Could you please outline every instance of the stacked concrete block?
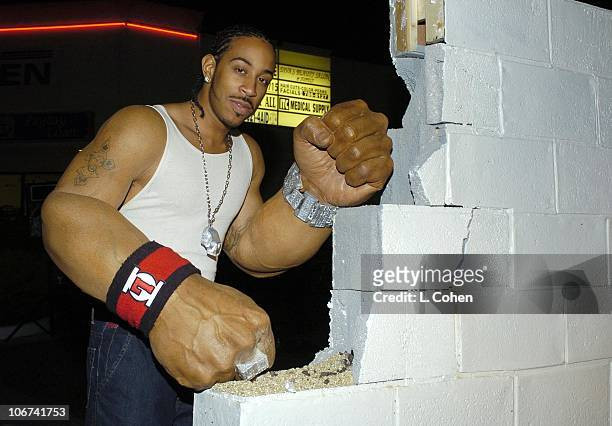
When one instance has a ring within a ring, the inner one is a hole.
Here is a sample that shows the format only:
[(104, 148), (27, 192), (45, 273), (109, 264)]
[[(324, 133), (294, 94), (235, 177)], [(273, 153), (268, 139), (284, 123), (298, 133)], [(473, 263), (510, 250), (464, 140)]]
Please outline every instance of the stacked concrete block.
[(584, 315), (571, 315), (567, 316), (566, 326), (567, 340), (567, 363), (573, 363), (601, 359), (612, 359), (612, 315)]
[(600, 78), (598, 80), (598, 100), (599, 122), (600, 135), (599, 142), (600, 146), (607, 148), (612, 148), (612, 79)]
[(221, 393), (211, 390), (196, 395), (194, 402), (194, 426), (216, 425), (249, 426), (292, 426), (299, 425), (320, 426), (353, 424), (391, 426), (395, 425), (396, 390), (393, 384), (374, 384), (367, 385), (303, 391), (296, 393), (273, 394), (256, 397), (243, 397)]
[(485, 0), (445, 0), (445, 42), (450, 45), (488, 52), (545, 62), (549, 61), (547, 0), (523, 0), (507, 1)]
[(498, 108), (500, 80), (496, 56), (489, 54), (483, 54), (470, 50), (453, 47), (442, 44), (436, 44), (426, 48), (425, 60), (426, 64), (425, 85), (427, 92), (427, 124), (448, 123), (459, 123), (498, 132), (499, 128)]
[(594, 146), (584, 146), (580, 144), (567, 142), (558, 142), (556, 151), (557, 163), (558, 209), (559, 213), (608, 214), (612, 211), (612, 186), (610, 180), (612, 173), (612, 150)]
[(480, 377), (468, 375), (462, 375), (452, 380), (439, 381), (427, 383), (411, 383), (397, 388), (398, 393), (397, 398), (398, 403), (397, 416), (399, 425), (421, 425), (440, 426), (463, 425), (467, 426), (478, 425), (486, 426), (491, 425), (513, 425), (513, 380), (511, 376), (505, 375), (492, 375), (488, 377)]
[(609, 11), (571, 0), (550, 0), (551, 27), (550, 31), (551, 55), (552, 63), (555, 67), (575, 70), (587, 74), (594, 74), (602, 76), (612, 77), (612, 43), (612, 16)]
[(565, 358), (565, 318), (561, 315), (459, 315), (457, 319), (457, 354), (460, 372), (483, 372), (501, 370), (518, 370), (562, 364)]
[(570, 71), (501, 59), (502, 73), (502, 114), (504, 118), (503, 126), (505, 135), (519, 137), (547, 137), (591, 144), (596, 142), (596, 119), (595, 84), (593, 76)]
[(518, 373), (516, 377), (516, 425), (538, 424), (543, 425), (608, 425), (610, 412), (609, 392), (610, 366), (609, 361), (596, 361), (578, 364), (533, 370)]

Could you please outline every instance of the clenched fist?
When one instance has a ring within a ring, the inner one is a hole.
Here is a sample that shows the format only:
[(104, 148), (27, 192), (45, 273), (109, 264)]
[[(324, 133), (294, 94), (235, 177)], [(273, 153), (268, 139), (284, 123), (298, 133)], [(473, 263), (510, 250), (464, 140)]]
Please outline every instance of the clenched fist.
[(236, 376), (235, 363), (249, 359), (255, 347), (267, 355), (269, 366), (273, 364), (275, 356), (274, 340), (268, 315), (247, 296), (237, 290), (227, 286), (210, 282), (197, 275), (192, 275), (181, 284), (166, 303), (149, 335), (152, 350), (156, 358), (169, 374), (175, 378), (181, 385), (200, 390), (210, 387), (216, 383), (231, 380)]
[(355, 206), (363, 203), (375, 193), (383, 188), (393, 169), (393, 162), (391, 158), (392, 141), (387, 135), (388, 120), (384, 114), (372, 112), (364, 101), (357, 100), (337, 104), (321, 118), (312, 116), (304, 120), (294, 131), (294, 156), (300, 171), (304, 189), (316, 196), (321, 201), (338, 206)]

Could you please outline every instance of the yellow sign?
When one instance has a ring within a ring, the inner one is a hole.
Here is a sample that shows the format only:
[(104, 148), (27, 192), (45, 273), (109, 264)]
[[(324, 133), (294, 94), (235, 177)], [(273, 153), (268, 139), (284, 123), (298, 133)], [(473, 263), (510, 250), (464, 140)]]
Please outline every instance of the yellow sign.
[(331, 108), (331, 70), (330, 58), (288, 51), (280, 50), (278, 55), (279, 61), (276, 67), (275, 75), (268, 88), (267, 92), (260, 105), (253, 115), (245, 121), (254, 123), (295, 127), (309, 115), (322, 116)]
[(284, 97), (279, 97), (279, 111), (283, 111), (297, 113), (301, 114), (322, 116), (328, 111), (330, 107), (329, 103), (322, 103), (304, 99), (300, 99)]
[(266, 110), (258, 108), (253, 115), (249, 117), (246, 121), (252, 123), (272, 125), (278, 125), (278, 111)]
[(308, 69), (287, 65), (279, 64), (278, 69), (278, 79), (292, 81), (300, 83), (307, 83), (330, 87), (330, 72)]
[(279, 81), (279, 87), (278, 94), (282, 95), (315, 100), (329, 103), (331, 99), (331, 91), (330, 87), (323, 87), (306, 84), (302, 84), (286, 81)]

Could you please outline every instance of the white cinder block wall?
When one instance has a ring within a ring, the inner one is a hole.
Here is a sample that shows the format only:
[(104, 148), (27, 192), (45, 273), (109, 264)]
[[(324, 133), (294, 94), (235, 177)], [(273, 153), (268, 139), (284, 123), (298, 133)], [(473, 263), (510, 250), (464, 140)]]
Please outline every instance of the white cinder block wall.
[[(382, 205), (341, 210), (334, 228), (333, 290), (330, 303), (331, 329), (329, 347), (317, 355), (318, 359), (336, 351), (354, 350), (354, 372), (358, 386), (253, 398), (230, 397), (208, 391), (196, 396), (195, 424), (244, 425), (610, 425), (610, 363), (612, 359), (612, 317), (607, 315), (445, 315), (402, 313), (362, 315), (360, 255), (366, 253), (524, 253), (611, 254), (612, 184), (612, 12), (569, 0), (445, 0), (446, 43), (425, 47), (425, 59), (394, 57), (394, 62), (412, 95), (401, 129), (389, 130), (394, 142), (395, 172), (383, 195)], [(606, 267), (607, 276), (599, 277), (593, 285), (612, 286), (611, 264)]]

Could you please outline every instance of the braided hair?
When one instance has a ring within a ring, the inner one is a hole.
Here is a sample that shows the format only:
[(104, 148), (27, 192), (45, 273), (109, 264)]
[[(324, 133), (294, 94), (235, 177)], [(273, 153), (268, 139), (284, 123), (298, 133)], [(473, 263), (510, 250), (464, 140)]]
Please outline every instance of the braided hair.
[[(219, 62), (221, 57), (229, 48), (234, 38), (243, 37), (255, 37), (272, 44), (271, 40), (262, 32), (256, 28), (244, 25), (233, 25), (222, 30), (216, 33), (215, 37), (215, 41), (212, 48), (212, 54), (217, 62)], [(203, 86), (204, 84), (204, 77), (202, 73), (199, 73), (195, 84), (192, 90), (192, 99), (191, 99), (200, 111), (200, 117), (204, 117), (204, 110), (197, 98), (197, 95)]]

